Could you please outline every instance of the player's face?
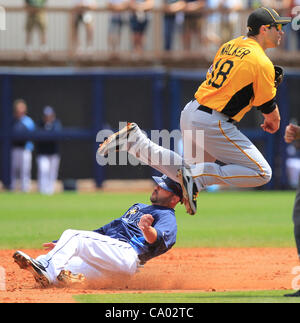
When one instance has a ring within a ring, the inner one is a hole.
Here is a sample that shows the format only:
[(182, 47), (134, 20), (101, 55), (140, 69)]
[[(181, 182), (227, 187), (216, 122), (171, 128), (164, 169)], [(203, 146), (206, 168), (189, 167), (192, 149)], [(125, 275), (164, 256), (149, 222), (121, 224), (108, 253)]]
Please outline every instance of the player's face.
[(15, 112), (14, 113), (16, 118), (19, 119), (24, 116), (27, 112), (27, 108), (25, 104), (21, 102), (20, 103), (19, 102), (15, 108)]
[(170, 192), (165, 190), (158, 185), (156, 185), (154, 189), (150, 198), (151, 202), (154, 204), (164, 206), (169, 206), (174, 194)]
[(276, 26), (271, 26), (267, 29), (266, 38), (267, 48), (274, 48), (279, 46), (281, 42), (282, 37), (284, 34), (283, 30), (282, 29), (282, 25), (278, 25)]

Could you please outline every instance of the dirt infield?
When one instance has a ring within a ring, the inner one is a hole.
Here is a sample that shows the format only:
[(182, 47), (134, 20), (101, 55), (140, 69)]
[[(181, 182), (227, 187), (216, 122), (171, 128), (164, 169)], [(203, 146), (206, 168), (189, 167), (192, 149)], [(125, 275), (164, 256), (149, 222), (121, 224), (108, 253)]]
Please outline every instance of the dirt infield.
[[(0, 250), (0, 265), (5, 271), (5, 279), (0, 280), (0, 303), (25, 302), (56, 302), (74, 302), (72, 295), (77, 294), (85, 294), (127, 292), (140, 292), (162, 291), (166, 292), (175, 291), (221, 291), (244, 290), (274, 290), (291, 289), (292, 280), (296, 277), (292, 274), (292, 268), (300, 265), (294, 248), (228, 248), (224, 249), (204, 248), (192, 248), (194, 249), (175, 248), (166, 254), (150, 261), (145, 267), (132, 278), (114, 277), (108, 280), (95, 283), (84, 288), (62, 288), (54, 287), (43, 289), (38, 287), (30, 273), (19, 268), (12, 260), (13, 250)], [(35, 258), (44, 251), (38, 250), (22, 250)]]

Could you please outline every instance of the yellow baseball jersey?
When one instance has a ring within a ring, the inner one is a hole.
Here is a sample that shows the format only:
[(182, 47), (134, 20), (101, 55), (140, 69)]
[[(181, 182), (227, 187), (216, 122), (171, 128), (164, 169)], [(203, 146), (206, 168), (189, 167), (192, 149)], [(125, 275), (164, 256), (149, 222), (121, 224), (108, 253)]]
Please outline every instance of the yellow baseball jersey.
[(239, 122), (247, 112), (254, 106), (258, 107), (273, 100), (276, 95), (276, 90), (274, 82), (275, 78), (275, 72), (273, 64), (256, 40), (242, 36), (226, 43), (219, 49), (210, 68), (207, 73), (206, 79), (200, 86), (194, 96), (200, 104), (222, 113)]

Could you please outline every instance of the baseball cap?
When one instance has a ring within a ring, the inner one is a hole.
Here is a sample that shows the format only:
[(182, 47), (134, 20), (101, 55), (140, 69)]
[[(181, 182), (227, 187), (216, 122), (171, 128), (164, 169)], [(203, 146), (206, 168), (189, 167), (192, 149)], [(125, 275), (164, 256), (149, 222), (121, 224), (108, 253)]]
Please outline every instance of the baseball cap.
[(285, 25), (291, 22), (291, 17), (280, 17), (278, 13), (273, 9), (268, 7), (261, 7), (255, 10), (249, 15), (247, 25), (250, 31), (258, 30), (262, 25), (273, 25), (280, 24)]
[(181, 200), (183, 196), (181, 185), (177, 182), (174, 181), (165, 175), (164, 175), (160, 177), (158, 176), (152, 176), (153, 180), (163, 189), (173, 193), (178, 196), (179, 196)]
[(49, 116), (55, 114), (55, 113), (54, 109), (50, 106), (46, 106), (43, 110), (43, 114), (46, 116)]

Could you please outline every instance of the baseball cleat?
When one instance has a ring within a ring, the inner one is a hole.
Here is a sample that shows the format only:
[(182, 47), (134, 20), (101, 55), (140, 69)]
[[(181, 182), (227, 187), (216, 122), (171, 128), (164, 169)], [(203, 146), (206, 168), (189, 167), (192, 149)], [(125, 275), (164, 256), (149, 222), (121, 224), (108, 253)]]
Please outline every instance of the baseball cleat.
[(27, 271), (31, 272), (37, 283), (42, 287), (48, 287), (50, 284), (50, 279), (43, 265), (26, 254), (20, 251), (16, 251), (13, 256), (14, 260), (19, 266), (22, 269), (29, 270)]
[(110, 150), (111, 151), (117, 151), (121, 150), (122, 145), (127, 144), (130, 133), (131, 133), (137, 128), (137, 124), (133, 123), (127, 123), (127, 125), (118, 132), (115, 133), (108, 137), (104, 142), (100, 144), (97, 153), (103, 156), (107, 156)]
[(61, 285), (65, 286), (70, 285), (81, 284), (85, 282), (86, 280), (85, 276), (82, 274), (73, 274), (71, 271), (67, 270), (62, 270), (58, 276), (57, 275), (57, 279)]
[(178, 170), (178, 172), (177, 176), (181, 185), (183, 193), (183, 201), (187, 211), (190, 215), (194, 215), (196, 213), (197, 209), (197, 199), (198, 191), (196, 185), (193, 180), (193, 178), (190, 172), (187, 168), (183, 167), (182, 168)]

